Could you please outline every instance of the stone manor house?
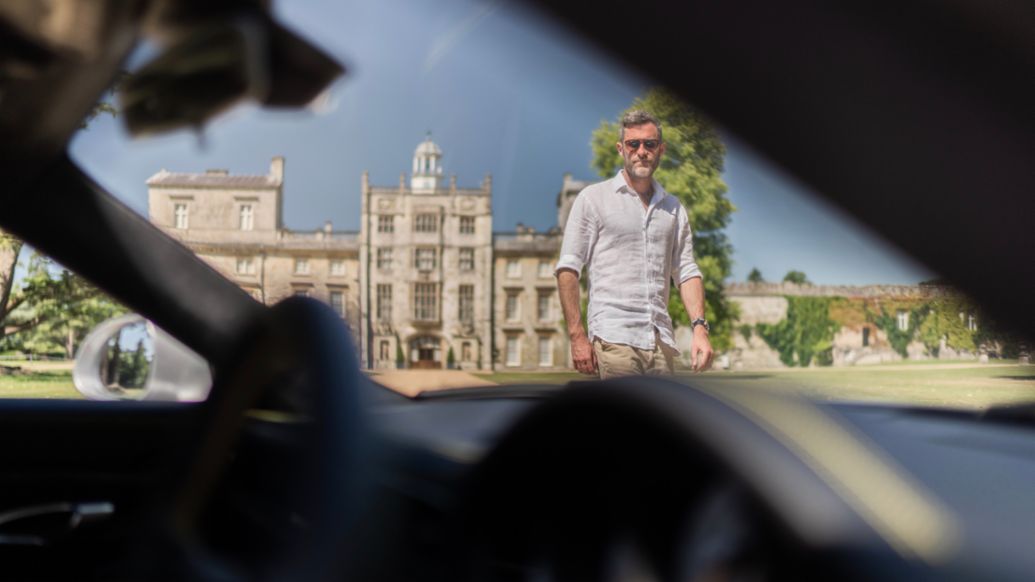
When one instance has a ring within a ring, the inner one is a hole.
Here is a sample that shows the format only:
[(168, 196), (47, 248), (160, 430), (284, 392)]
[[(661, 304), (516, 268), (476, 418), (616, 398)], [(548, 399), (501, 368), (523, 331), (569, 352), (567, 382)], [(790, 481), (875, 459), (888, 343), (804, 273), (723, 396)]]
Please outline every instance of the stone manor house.
[[(203, 173), (172, 173), (163, 169), (147, 180), (149, 219), (184, 244), (258, 300), (269, 305), (291, 295), (307, 295), (327, 302), (350, 326), (364, 368), (443, 368), (451, 363), (459, 369), (568, 369), (569, 349), (553, 272), (561, 241), (560, 226), (542, 234), (520, 224), (516, 232), (493, 232), (492, 179), (487, 175), (477, 188), (458, 188), (455, 176), (444, 177), (439, 148), (429, 137), (416, 148), (409, 180), (404, 172), (395, 186), (373, 186), (366, 171), (361, 178), (361, 224), (359, 232), (336, 231), (328, 221), (321, 230), (291, 231), (282, 225), (285, 158), (274, 157), (267, 175), (232, 175), (226, 170), (208, 170)], [(557, 199), (558, 225), (564, 225), (574, 197), (586, 184), (565, 175)]]

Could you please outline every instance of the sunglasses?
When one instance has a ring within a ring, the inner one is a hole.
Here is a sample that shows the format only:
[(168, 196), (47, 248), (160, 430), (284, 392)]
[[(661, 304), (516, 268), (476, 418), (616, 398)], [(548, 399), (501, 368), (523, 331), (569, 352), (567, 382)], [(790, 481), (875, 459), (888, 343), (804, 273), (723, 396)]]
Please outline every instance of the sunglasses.
[(639, 150), (641, 143), (649, 152), (654, 150), (662, 143), (657, 139), (651, 139), (643, 140), (633, 139), (624, 141), (625, 147), (634, 152)]

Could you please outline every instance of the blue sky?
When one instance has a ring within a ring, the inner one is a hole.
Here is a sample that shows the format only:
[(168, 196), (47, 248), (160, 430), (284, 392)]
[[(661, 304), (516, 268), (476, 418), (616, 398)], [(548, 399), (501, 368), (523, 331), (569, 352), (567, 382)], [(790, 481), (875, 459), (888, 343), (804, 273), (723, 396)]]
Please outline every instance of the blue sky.
[[(443, 150), (445, 173), (456, 173), (460, 187), (477, 185), (488, 172), (493, 175), (495, 230), (511, 230), (518, 221), (544, 230), (555, 224), (555, 197), (566, 171), (579, 179), (597, 179), (590, 165), (589, 135), (604, 119), (613, 119), (652, 83), (606, 59), (565, 31), (503, 1), (445, 0), (433, 3), (396, 0), (349, 4), (302, 0), (277, 3), (278, 16), (343, 62), (349, 71), (311, 111), (269, 112), (247, 104), (214, 121), (200, 136), (185, 131), (143, 140), (129, 140), (116, 119), (100, 118), (73, 141), (72, 154), (96, 179), (138, 211), (146, 213), (146, 178), (163, 167), (176, 172), (223, 168), (239, 174), (265, 174), (272, 155), (286, 155), (285, 222), (290, 229), (314, 229), (331, 219), (337, 229), (359, 229), (360, 173), (369, 170), (373, 184), (392, 185), (410, 168), (413, 151), (428, 130)], [(728, 149), (725, 178), (737, 211), (728, 232), (735, 249), (733, 280), (743, 280), (753, 266), (770, 279), (779, 279), (790, 269), (802, 270), (817, 284), (914, 283), (934, 276), (816, 198), (798, 182), (773, 167), (734, 137), (723, 133)]]

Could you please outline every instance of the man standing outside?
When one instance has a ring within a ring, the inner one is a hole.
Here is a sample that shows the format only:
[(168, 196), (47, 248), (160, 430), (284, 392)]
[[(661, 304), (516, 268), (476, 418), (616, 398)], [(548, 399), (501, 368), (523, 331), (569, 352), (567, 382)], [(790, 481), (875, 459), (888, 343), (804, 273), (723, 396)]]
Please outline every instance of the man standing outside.
[[(577, 371), (603, 378), (635, 374), (672, 374), (677, 351), (668, 307), (670, 280), (675, 284), (690, 317), (693, 334), (691, 361), (694, 371), (707, 371), (714, 355), (708, 336), (709, 326), (704, 317), (704, 291), (701, 273), (693, 257), (693, 243), (687, 212), (677, 198), (667, 193), (653, 177), (665, 150), (660, 123), (651, 114), (638, 109), (623, 115), (617, 149), (623, 160), (623, 167), (614, 178), (588, 186), (575, 199), (566, 225), (560, 257), (556, 267), (559, 295), (569, 334), (573, 361)], [(581, 322), (579, 276), (585, 265), (589, 275), (588, 335)]]

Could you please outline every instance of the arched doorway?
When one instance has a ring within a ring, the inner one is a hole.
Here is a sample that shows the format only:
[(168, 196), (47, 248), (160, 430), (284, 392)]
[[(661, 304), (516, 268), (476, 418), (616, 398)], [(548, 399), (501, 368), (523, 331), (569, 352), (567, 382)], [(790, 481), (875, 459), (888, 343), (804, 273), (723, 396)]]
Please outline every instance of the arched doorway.
[(438, 369), (442, 367), (441, 341), (436, 336), (418, 336), (410, 340), (410, 367), (417, 369)]

